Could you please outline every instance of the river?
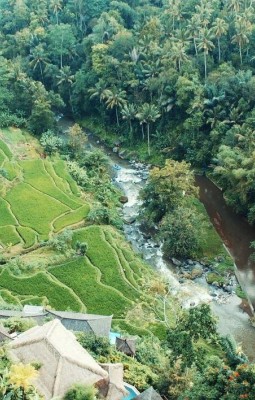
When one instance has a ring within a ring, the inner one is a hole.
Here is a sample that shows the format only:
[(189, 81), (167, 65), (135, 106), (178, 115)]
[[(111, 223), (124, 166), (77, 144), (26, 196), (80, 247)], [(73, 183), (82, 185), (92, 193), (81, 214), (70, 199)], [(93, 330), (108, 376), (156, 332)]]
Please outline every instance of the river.
[[(145, 165), (127, 162), (111, 151), (92, 134), (88, 134), (88, 141), (90, 146), (99, 148), (107, 154), (111, 161), (115, 182), (123, 191), (128, 198), (128, 202), (123, 206), (123, 217), (128, 223), (124, 225), (124, 231), (126, 238), (132, 245), (134, 249), (143, 255), (144, 259), (156, 269), (168, 281), (173, 293), (179, 300), (184, 308), (188, 308), (191, 304), (195, 305), (202, 302), (210, 302), (212, 308), (218, 319), (218, 330), (223, 335), (232, 334), (237, 343), (242, 343), (242, 348), (251, 361), (255, 361), (255, 329), (251, 325), (247, 314), (242, 311), (239, 306), (242, 301), (234, 294), (227, 296), (220, 292), (218, 298), (224, 301), (217, 302), (211, 294), (205, 279), (201, 279), (196, 282), (190, 280), (180, 283), (171, 264), (165, 261), (160, 247), (149, 237), (143, 234), (136, 219), (141, 204), (139, 198), (139, 191), (144, 186), (148, 172)], [(246, 290), (254, 301), (253, 293), (254, 281), (249, 279), (252, 271), (251, 266), (246, 267), (245, 256), (247, 261), (249, 250), (248, 240), (253, 237), (251, 231), (246, 229), (245, 221), (236, 216), (226, 205), (221, 192), (211, 181), (204, 177), (197, 177), (197, 183), (200, 188), (200, 197), (207, 210), (209, 217), (234, 257), (246, 284)], [(62, 130), (66, 130), (73, 122), (63, 118), (59, 124)], [(236, 236), (233, 232), (237, 232)]]

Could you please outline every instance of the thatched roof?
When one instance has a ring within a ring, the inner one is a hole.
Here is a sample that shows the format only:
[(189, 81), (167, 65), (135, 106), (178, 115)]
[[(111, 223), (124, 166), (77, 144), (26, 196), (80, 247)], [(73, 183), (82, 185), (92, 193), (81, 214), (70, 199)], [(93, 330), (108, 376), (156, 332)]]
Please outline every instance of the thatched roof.
[(56, 319), (42, 326), (37, 326), (25, 332), (15, 339), (10, 345), (11, 351), (11, 355), (23, 363), (38, 362), (42, 364), (35, 385), (39, 392), (48, 400), (56, 396), (62, 397), (71, 385), (75, 383), (81, 383), (87, 385), (91, 385), (104, 380), (108, 381), (108, 375), (89, 354), (77, 341), (74, 335), (63, 326), (60, 321)]
[(108, 364), (100, 364), (103, 369), (107, 371), (109, 378), (109, 382), (108, 391), (106, 396), (106, 400), (117, 400), (121, 399), (128, 394), (128, 392), (125, 388), (123, 382), (123, 365), (119, 363), (117, 364), (112, 364), (106, 363)]
[(138, 395), (138, 396), (133, 399), (135, 400), (163, 400), (161, 396), (152, 388), (154, 387), (150, 387), (142, 393)]
[(11, 340), (11, 337), (8, 332), (6, 328), (1, 325), (0, 326), (0, 342), (3, 341), (7, 340)]
[[(104, 336), (109, 337), (109, 333), (111, 328), (112, 316), (107, 316), (90, 314), (71, 312), (63, 311), (47, 310), (48, 314), (60, 319), (63, 323), (68, 320), (70, 321), (77, 321), (86, 322), (89, 331), (93, 333), (98, 336)], [(78, 324), (73, 324), (75, 329)], [(70, 324), (69, 322), (68, 326), (69, 329)]]
[(122, 352), (128, 355), (134, 356), (136, 352), (136, 338), (132, 338), (116, 337), (116, 346), (117, 350)]
[(47, 315), (47, 314), (43, 309), (43, 307), (39, 306), (35, 306), (25, 305), (23, 309), (24, 310), (0, 310), (0, 319), (3, 318), (9, 318), (14, 317), (21, 318), (25, 318), (42, 317)]

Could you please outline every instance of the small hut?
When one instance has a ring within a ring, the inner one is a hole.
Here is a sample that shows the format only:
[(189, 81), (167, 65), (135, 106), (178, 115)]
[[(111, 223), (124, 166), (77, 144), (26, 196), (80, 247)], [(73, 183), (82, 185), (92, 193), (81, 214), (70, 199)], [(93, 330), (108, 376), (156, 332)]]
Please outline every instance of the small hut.
[(121, 352), (129, 356), (134, 357), (136, 352), (136, 338), (130, 338), (120, 337), (116, 337), (116, 349)]
[(151, 387), (149, 388), (140, 394), (136, 397), (135, 396), (134, 400), (163, 400), (161, 396), (152, 388), (154, 387)]

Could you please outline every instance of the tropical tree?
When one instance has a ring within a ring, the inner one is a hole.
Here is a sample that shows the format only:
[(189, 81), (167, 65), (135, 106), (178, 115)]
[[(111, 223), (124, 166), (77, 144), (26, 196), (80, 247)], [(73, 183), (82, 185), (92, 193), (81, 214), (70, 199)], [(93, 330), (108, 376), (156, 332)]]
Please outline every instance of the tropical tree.
[(129, 134), (131, 141), (133, 137), (133, 131), (132, 122), (136, 117), (136, 110), (135, 105), (131, 103), (132, 104), (124, 104), (124, 105), (121, 111), (122, 117), (122, 119), (127, 121), (129, 125)]
[(102, 79), (100, 79), (95, 85), (95, 87), (93, 88), (88, 89), (88, 93), (90, 93), (90, 99), (92, 99), (98, 97), (101, 104), (102, 102), (102, 101), (106, 99), (107, 95), (106, 88), (106, 82)]
[(220, 63), (221, 57), (221, 51), (220, 38), (227, 33), (229, 24), (223, 19), (221, 18), (216, 18), (214, 22), (213, 21), (213, 26), (212, 31), (217, 39), (218, 45), (218, 59)]
[(123, 90), (115, 88), (111, 89), (113, 90), (107, 89), (105, 91), (106, 104), (108, 109), (112, 109), (115, 108), (115, 111), (117, 124), (119, 127), (119, 119), (118, 108), (119, 108), (123, 107), (126, 103), (126, 92)]
[(144, 103), (141, 108), (140, 112), (137, 113), (136, 116), (138, 119), (147, 125), (147, 143), (148, 153), (150, 156), (150, 127), (151, 123), (155, 122), (161, 115), (156, 105), (147, 103)]
[(201, 50), (203, 50), (204, 56), (204, 70), (205, 80), (207, 77), (207, 56), (210, 50), (211, 51), (214, 47), (214, 43), (213, 45), (212, 39), (213, 37), (211, 31), (207, 29), (203, 29), (201, 32), (201, 35), (199, 39), (198, 49)]
[(37, 67), (39, 67), (41, 77), (42, 81), (44, 80), (43, 71), (43, 66), (49, 63), (49, 60), (47, 56), (43, 45), (41, 44), (40, 44), (34, 48), (31, 52), (30, 55), (30, 60), (31, 58), (30, 64), (33, 68), (34, 71)]
[(240, 60), (241, 66), (243, 62), (243, 54), (242, 56), (243, 48), (244, 46), (249, 43), (249, 38), (248, 38), (250, 31), (250, 26), (247, 20), (245, 19), (240, 16), (236, 18), (235, 25), (236, 32), (234, 36), (232, 38), (232, 43), (236, 43), (239, 47), (239, 52)]
[(176, 42), (178, 43), (174, 43), (171, 53), (171, 58), (175, 63), (177, 66), (179, 73), (181, 69), (181, 63), (182, 63), (188, 60), (188, 55), (187, 57), (185, 46), (180, 42)]
[(49, 5), (56, 17), (56, 22), (58, 26), (59, 23), (59, 13), (62, 9), (62, 1), (60, 0), (50, 0), (50, 5)]

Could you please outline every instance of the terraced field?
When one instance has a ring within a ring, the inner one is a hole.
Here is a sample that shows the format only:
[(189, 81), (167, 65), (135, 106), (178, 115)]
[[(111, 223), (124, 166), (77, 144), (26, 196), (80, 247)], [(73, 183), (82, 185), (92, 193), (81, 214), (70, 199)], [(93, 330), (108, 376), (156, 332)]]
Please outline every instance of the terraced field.
[[(84, 201), (79, 188), (68, 172), (64, 161), (58, 158), (50, 159), (40, 158), (41, 151), (34, 139), (18, 130), (0, 131), (0, 253), (16, 250), (12, 255), (22, 254), (21, 259), (29, 268), (21, 270), (10, 268), (8, 264), (0, 269), (0, 303), (8, 303), (20, 307), (24, 304), (46, 304), (54, 309), (79, 311), (100, 314), (113, 315), (115, 325), (135, 334), (158, 330), (158, 324), (141, 327), (134, 326), (126, 320), (127, 313), (141, 301), (150, 303), (151, 297), (144, 293), (141, 282), (144, 276), (153, 278), (153, 272), (132, 250), (117, 230), (109, 226), (101, 226), (93, 225), (78, 229), (77, 224), (85, 219), (90, 209), (89, 205)], [(87, 242), (88, 248), (85, 256), (74, 256), (68, 259), (66, 255), (57, 253), (52, 248), (32, 246), (41, 240), (45, 240), (69, 226), (73, 226), (73, 248), (77, 242)], [(66, 260), (60, 264), (56, 265), (56, 260)], [(30, 268), (32, 263), (36, 263), (36, 268)], [(24, 248), (28, 251), (20, 253)]]
[(31, 144), (31, 137), (27, 137), (21, 130), (10, 130), (0, 131), (0, 166), (1, 170), (0, 179), (0, 249), (17, 245), (27, 249), (40, 240), (47, 240), (52, 233), (58, 232), (64, 228), (79, 223), (85, 219), (89, 211), (89, 205), (82, 200), (78, 186), (69, 174), (63, 161), (59, 159), (52, 161), (40, 158), (40, 149), (36, 142)]
[(9, 271), (3, 270), (0, 275), (0, 294), (3, 298), (8, 295), (9, 303), (21, 304), (25, 301), (34, 304), (40, 304), (44, 301), (54, 308), (62, 310), (69, 309), (76, 311), (86, 311), (90, 313), (107, 314), (113, 314), (120, 324), (123, 320), (127, 311), (144, 295), (140, 284), (140, 280), (144, 274), (152, 274), (151, 270), (135, 255), (119, 233), (109, 226), (89, 226), (75, 231), (73, 239), (74, 244), (77, 240), (82, 242), (86, 241), (88, 245), (87, 255), (73, 258), (60, 265), (49, 267), (43, 271), (21, 277), (12, 275)]

